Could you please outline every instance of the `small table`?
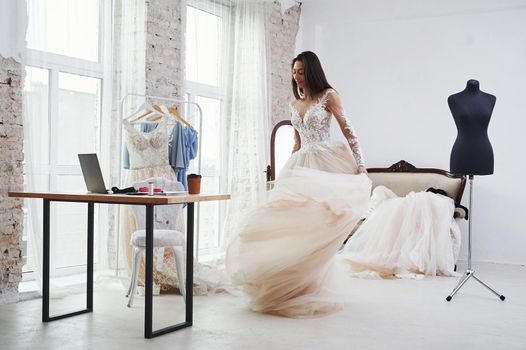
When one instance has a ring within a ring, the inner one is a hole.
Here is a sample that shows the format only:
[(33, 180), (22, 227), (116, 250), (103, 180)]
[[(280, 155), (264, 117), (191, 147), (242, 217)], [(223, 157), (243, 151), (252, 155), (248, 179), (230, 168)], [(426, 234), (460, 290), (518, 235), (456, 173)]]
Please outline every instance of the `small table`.
[[(22, 192), (8, 192), (9, 197), (30, 198), (43, 198), (43, 297), (42, 322), (49, 322), (93, 311), (93, 279), (94, 245), (94, 203), (134, 205), (144, 205), (146, 212), (146, 248), (145, 271), (145, 299), (144, 338), (151, 338), (191, 326), (193, 322), (193, 266), (194, 220), (194, 203), (199, 202), (226, 200), (231, 199), (229, 194), (168, 195), (140, 196), (113, 194), (78, 193)], [(79, 202), (88, 204), (87, 237), (87, 292), (86, 309), (66, 314), (51, 316), (49, 314), (50, 259), (50, 205), (51, 201), (62, 202)], [(153, 242), (154, 220), (154, 206), (159, 205), (182, 204), (187, 203), (187, 224), (186, 237), (187, 241), (186, 258), (186, 299), (185, 322), (180, 323), (157, 330), (152, 330), (153, 284)]]

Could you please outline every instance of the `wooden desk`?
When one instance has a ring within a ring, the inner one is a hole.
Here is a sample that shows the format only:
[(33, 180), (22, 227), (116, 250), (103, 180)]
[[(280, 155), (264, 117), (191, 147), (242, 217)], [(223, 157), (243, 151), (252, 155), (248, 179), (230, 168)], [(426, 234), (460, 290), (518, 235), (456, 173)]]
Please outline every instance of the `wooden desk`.
[[(94, 239), (94, 203), (137, 205), (144, 205), (146, 212), (146, 243), (145, 276), (145, 304), (144, 337), (151, 338), (183, 328), (192, 326), (193, 320), (193, 254), (194, 232), (194, 203), (199, 202), (226, 200), (230, 199), (230, 194), (206, 195), (208, 194), (167, 196), (163, 195), (149, 196), (140, 196), (109, 194), (79, 193), (64, 193), (8, 192), (9, 197), (32, 198), (43, 198), (43, 295), (42, 322), (48, 322), (93, 311), (93, 271)], [(86, 309), (66, 314), (49, 316), (50, 248), (50, 205), (51, 201), (64, 202), (79, 202), (88, 204), (87, 237), (87, 292)], [(187, 226), (186, 237), (187, 241), (186, 258), (186, 308), (185, 322), (180, 323), (157, 330), (152, 330), (153, 284), (153, 242), (154, 220), (154, 206), (159, 205), (180, 204), (187, 203)]]

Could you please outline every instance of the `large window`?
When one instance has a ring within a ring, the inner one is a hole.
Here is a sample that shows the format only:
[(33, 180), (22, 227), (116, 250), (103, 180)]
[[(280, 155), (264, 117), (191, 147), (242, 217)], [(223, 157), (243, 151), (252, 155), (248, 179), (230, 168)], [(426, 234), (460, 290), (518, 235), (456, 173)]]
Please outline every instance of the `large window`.
[[(203, 116), (201, 131), (201, 168), (202, 182), (201, 187), (202, 192), (217, 193), (221, 192), (221, 177), (225, 168), (221, 161), (223, 142), (222, 136), (225, 128), (223, 111), (225, 106), (225, 91), (223, 69), (223, 56), (225, 52), (225, 31), (227, 27), (227, 7), (212, 2), (201, 1), (190, 2), (186, 9), (185, 86), (188, 100), (197, 103), (202, 108)], [(199, 255), (204, 258), (213, 256), (221, 246), (221, 222), (223, 203), (219, 202), (212, 202), (199, 204)], [(198, 125), (195, 112), (192, 108), (188, 109), (189, 117)], [(190, 172), (197, 172), (198, 163), (194, 161), (191, 165)]]
[[(107, 82), (104, 76), (105, 53), (104, 46), (109, 35), (105, 34), (109, 28), (108, 18), (103, 14), (109, 14), (111, 2), (99, 0), (28, 0), (28, 24), (27, 40), (28, 44), (24, 93), (26, 112), (31, 123), (27, 125), (29, 138), (24, 145), (26, 154), (30, 154), (31, 164), (26, 164), (26, 185), (30, 171), (32, 189), (46, 191), (84, 191), (85, 187), (77, 157), (78, 153), (100, 152), (108, 140), (101, 140), (102, 112), (106, 105), (103, 91)], [(87, 216), (85, 205), (57, 203), (52, 206), (51, 217), (53, 251), (61, 252), (54, 257), (54, 275), (76, 273), (85, 263), (85, 245), (80, 243), (85, 241)], [(26, 263), (22, 271), (31, 272), (33, 268), (31, 245), (30, 224), (27, 219), (23, 238)], [(30, 206), (26, 203), (24, 212), (28, 213)]]

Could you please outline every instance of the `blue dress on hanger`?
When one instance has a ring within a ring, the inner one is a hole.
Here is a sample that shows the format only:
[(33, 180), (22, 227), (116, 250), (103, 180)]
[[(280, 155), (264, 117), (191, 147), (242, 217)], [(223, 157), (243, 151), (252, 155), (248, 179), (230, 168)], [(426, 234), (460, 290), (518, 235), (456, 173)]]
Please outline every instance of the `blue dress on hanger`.
[(169, 158), (170, 164), (174, 169), (178, 181), (182, 183), (187, 191), (187, 178), (186, 174), (189, 167), (190, 161), (196, 158), (198, 149), (198, 134), (196, 130), (179, 123), (175, 125), (169, 147), (170, 151)]

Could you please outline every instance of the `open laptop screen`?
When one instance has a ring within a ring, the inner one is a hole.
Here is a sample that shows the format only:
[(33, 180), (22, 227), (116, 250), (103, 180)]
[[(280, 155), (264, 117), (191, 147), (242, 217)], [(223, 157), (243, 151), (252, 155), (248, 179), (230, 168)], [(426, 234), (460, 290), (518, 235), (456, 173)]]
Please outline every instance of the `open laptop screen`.
[(89, 154), (78, 154), (79, 159), (83, 175), (88, 191), (95, 193), (107, 193), (99, 162), (96, 153), (91, 153)]

